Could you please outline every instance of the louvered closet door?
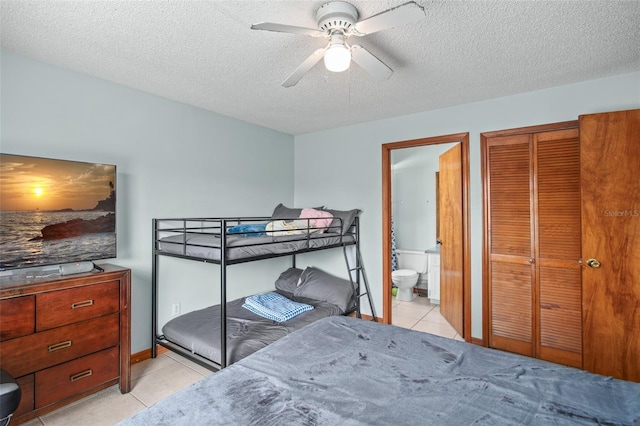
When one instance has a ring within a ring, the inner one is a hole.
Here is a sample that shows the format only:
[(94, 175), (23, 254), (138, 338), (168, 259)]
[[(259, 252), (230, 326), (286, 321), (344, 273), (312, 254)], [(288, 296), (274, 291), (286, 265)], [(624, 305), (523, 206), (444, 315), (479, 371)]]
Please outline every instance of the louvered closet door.
[(530, 356), (534, 356), (533, 327), (533, 281), (534, 277), (531, 204), (532, 192), (532, 147), (530, 135), (505, 136), (488, 139), (486, 157), (488, 172), (487, 180), (488, 210), (488, 233), (487, 238), (489, 253), (488, 271), (490, 304), (489, 309), (490, 327), (489, 346)]
[(535, 158), (534, 166), (535, 200), (535, 222), (534, 233), (536, 237), (535, 254), (536, 276), (539, 311), (538, 322), (537, 357), (551, 361), (582, 368), (582, 356), (581, 267), (579, 261), (581, 254), (580, 191), (580, 158), (578, 129), (565, 130), (533, 134)]

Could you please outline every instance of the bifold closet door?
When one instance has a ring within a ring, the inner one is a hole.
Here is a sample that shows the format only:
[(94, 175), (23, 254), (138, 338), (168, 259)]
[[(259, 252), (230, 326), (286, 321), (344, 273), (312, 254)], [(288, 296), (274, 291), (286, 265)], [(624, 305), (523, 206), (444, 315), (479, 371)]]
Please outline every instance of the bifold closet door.
[(489, 346), (496, 348), (578, 367), (582, 365), (581, 348), (582, 342), (581, 309), (580, 230), (580, 172), (579, 139), (577, 128), (488, 137), (485, 143), (485, 163), (487, 228), (485, 232), (488, 255), (487, 271), (489, 303)]
[(534, 275), (532, 227), (532, 167), (533, 169), (531, 135), (525, 134), (512, 136), (490, 138), (487, 142), (486, 150), (487, 160), (488, 222), (489, 228), (487, 238), (489, 253), (488, 264), (490, 333), (488, 346), (530, 356), (534, 356), (533, 325), (534, 318), (533, 305), (533, 289)]
[(581, 264), (580, 179), (580, 145), (578, 128), (533, 134), (533, 141), (535, 153), (534, 172), (535, 181), (534, 200), (535, 259), (538, 314), (537, 358), (582, 368), (582, 360)]

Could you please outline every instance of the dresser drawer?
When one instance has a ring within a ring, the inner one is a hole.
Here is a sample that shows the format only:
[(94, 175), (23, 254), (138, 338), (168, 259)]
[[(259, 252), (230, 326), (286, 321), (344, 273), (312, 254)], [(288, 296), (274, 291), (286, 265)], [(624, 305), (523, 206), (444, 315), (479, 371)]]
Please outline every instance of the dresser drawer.
[(40, 408), (116, 378), (119, 374), (119, 347), (114, 347), (53, 367), (35, 373), (35, 408)]
[(57, 328), (10, 340), (0, 343), (0, 359), (2, 359), (2, 368), (14, 376), (17, 377), (74, 359), (119, 344), (119, 313)]
[(14, 417), (18, 417), (34, 410), (34, 374), (29, 374), (29, 375), (18, 378), (16, 380), (21, 390), (21, 398), (20, 403), (18, 407), (14, 413)]
[(103, 283), (39, 294), (36, 297), (36, 332), (110, 314), (119, 311), (119, 281), (112, 281)]
[(34, 296), (24, 296), (15, 298), (0, 300), (0, 341), (2, 341), (34, 333), (35, 307)]

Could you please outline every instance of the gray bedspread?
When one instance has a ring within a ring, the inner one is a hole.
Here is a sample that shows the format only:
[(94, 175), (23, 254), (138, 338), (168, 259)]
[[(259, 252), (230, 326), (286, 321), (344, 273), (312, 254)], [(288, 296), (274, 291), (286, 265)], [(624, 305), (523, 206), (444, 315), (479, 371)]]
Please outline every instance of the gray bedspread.
[[(351, 243), (355, 241), (353, 235), (348, 234), (328, 233), (320, 234), (311, 234), (274, 237), (268, 236), (247, 237), (234, 235), (227, 236), (227, 260), (233, 260), (261, 256), (296, 252), (300, 250), (321, 248), (344, 243)], [(162, 252), (185, 255), (216, 261), (220, 261), (220, 236), (216, 234), (198, 233), (185, 233), (166, 237), (161, 239), (159, 243), (159, 248)]]
[[(314, 309), (299, 315), (283, 323), (278, 323), (255, 314), (247, 309), (243, 308), (244, 297), (227, 303), (227, 363), (233, 363), (259, 350), (294, 331), (322, 318), (330, 316), (341, 315), (342, 312), (338, 306), (326, 302), (316, 301), (300, 298), (295, 300), (302, 303), (313, 305)], [(220, 304), (191, 312), (172, 319), (162, 329), (163, 333), (168, 340), (212, 361), (220, 363)]]
[(323, 319), (285, 337), (231, 366), (200, 381), (160, 402), (122, 423), (127, 426), (170, 425), (464, 425), (474, 424), (495, 425), (564, 425), (587, 424), (628, 425), (640, 424), (640, 384), (612, 379), (571, 368), (405, 329), (346, 317), (333, 317)]

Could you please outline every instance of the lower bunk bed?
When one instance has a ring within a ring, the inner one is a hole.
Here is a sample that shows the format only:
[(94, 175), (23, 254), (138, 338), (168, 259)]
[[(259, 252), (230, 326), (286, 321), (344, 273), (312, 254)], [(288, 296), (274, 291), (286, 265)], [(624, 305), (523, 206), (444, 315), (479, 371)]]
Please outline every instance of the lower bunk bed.
[(357, 425), (422, 424), (455, 425), (483, 424), (492, 425), (565, 425), (586, 424), (635, 425), (640, 423), (640, 384), (614, 379), (535, 359), (398, 327), (340, 316), (318, 320), (220, 371), (161, 401), (121, 423), (122, 426), (219, 424), (238, 425)]
[[(312, 266), (303, 270), (296, 268), (290, 268), (281, 274), (275, 283), (275, 293), (291, 301), (305, 305), (312, 308), (284, 321), (278, 321), (262, 316), (247, 308), (247, 296), (226, 303), (226, 360), (230, 365), (274, 342), (296, 330), (323, 318), (351, 313), (356, 309), (356, 291), (350, 281), (338, 278)], [(179, 316), (166, 323), (162, 329), (163, 334), (158, 337), (160, 343), (176, 351), (204, 358), (200, 363), (215, 369), (221, 362), (221, 305), (215, 305)], [(212, 361), (214, 365), (209, 365), (205, 360)]]

